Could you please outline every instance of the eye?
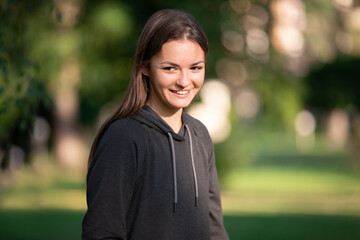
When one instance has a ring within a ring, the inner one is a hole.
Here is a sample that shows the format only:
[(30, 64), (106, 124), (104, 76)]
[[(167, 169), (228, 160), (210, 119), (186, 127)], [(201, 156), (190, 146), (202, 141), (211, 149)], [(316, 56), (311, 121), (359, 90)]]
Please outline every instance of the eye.
[(198, 71), (204, 68), (202, 67), (204, 66), (193, 66), (192, 65), (191, 70)]
[(174, 71), (175, 69), (175, 67), (169, 66), (168, 67), (164, 67), (163, 70), (168, 71)]

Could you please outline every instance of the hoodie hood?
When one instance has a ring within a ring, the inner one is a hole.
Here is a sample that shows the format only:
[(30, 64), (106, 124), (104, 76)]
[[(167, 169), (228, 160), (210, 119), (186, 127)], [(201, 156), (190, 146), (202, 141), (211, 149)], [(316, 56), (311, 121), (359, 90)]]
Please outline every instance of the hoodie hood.
[(177, 181), (176, 159), (174, 139), (178, 141), (186, 141), (188, 138), (190, 155), (191, 160), (194, 184), (195, 192), (195, 206), (198, 206), (199, 198), (199, 194), (197, 176), (194, 159), (193, 148), (192, 135), (188, 124), (189, 120), (189, 116), (183, 112), (182, 117), (182, 126), (179, 133), (175, 133), (171, 127), (152, 109), (149, 106), (145, 105), (137, 114), (135, 114), (132, 118), (142, 123), (147, 125), (147, 126), (156, 130), (168, 137), (172, 161), (173, 169), (173, 195), (174, 193), (173, 211), (176, 212), (178, 200)]
[(167, 136), (169, 132), (170, 132), (173, 138), (174, 139), (178, 141), (184, 141), (185, 139), (185, 131), (184, 127), (190, 124), (188, 124), (189, 120), (189, 116), (185, 113), (182, 114), (182, 120), (183, 124), (179, 132), (180, 133), (175, 133), (171, 127), (152, 109), (147, 105), (144, 105), (142, 109), (136, 114), (131, 118), (133, 118), (142, 123), (147, 125), (149, 127), (155, 129), (160, 132)]

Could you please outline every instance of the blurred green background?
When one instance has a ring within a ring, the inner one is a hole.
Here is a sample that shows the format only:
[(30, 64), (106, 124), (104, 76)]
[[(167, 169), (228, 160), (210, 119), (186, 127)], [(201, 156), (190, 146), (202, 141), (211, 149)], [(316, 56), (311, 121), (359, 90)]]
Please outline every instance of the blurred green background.
[(80, 239), (82, 218), (86, 210), (85, 185), (87, 158), (91, 144), (100, 123), (119, 105), (130, 78), (131, 64), (138, 37), (144, 24), (154, 11), (165, 8), (178, 8), (188, 11), (200, 22), (208, 36), (210, 49), (206, 70), (206, 81), (199, 96), (187, 111), (204, 122), (214, 141), (222, 195), (225, 225), (231, 239), (360, 239), (360, 0), (228, 0), (168, 1), (52, 0), (0, 0), (0, 239)]

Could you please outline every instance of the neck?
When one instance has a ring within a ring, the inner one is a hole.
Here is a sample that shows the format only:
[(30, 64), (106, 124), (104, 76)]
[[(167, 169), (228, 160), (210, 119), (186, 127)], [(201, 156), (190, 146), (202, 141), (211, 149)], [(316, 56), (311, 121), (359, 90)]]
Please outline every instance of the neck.
[(162, 109), (155, 106), (149, 102), (147, 102), (147, 105), (153, 109), (168, 125), (172, 128), (175, 133), (177, 133), (180, 131), (182, 124), (182, 114), (183, 110), (182, 108), (171, 111), (162, 111)]
[(180, 131), (182, 124), (182, 118), (181, 120), (182, 113), (182, 109), (180, 109), (180, 110), (176, 112), (172, 115), (160, 115), (161, 118), (172, 128), (175, 133), (178, 133)]

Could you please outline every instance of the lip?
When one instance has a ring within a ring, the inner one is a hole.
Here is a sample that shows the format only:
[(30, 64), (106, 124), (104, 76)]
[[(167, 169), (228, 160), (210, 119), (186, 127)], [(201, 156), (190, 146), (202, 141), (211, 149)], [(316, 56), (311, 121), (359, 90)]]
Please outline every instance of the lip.
[(185, 90), (174, 90), (170, 89), (170, 93), (171, 92), (177, 96), (178, 97), (186, 97), (190, 95), (191, 90), (183, 89)]

